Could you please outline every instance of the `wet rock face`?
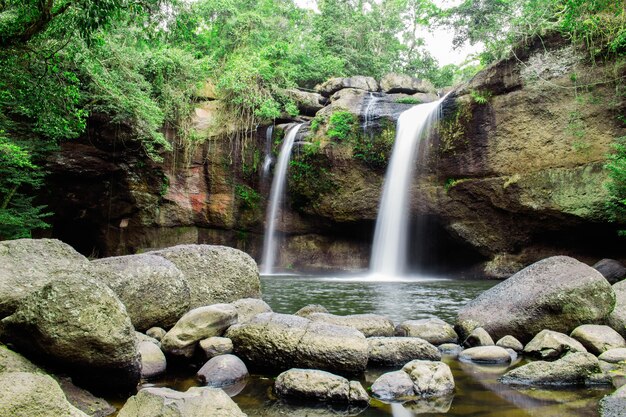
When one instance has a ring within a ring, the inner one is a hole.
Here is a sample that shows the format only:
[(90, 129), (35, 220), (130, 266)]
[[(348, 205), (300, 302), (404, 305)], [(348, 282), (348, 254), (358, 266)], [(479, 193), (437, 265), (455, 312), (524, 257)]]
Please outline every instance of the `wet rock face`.
[(594, 269), (572, 258), (559, 256), (542, 260), (522, 270), (510, 278), (486, 291), (460, 310), (457, 317), (457, 328), (463, 334), (467, 334), (477, 327), (483, 327), (489, 334), (498, 339), (510, 334), (523, 342), (528, 341), (544, 328), (567, 333), (582, 324), (601, 322), (607, 318), (615, 303), (615, 295), (611, 287), (603, 276)]
[(354, 329), (320, 322), (313, 322), (303, 317), (274, 313), (262, 313), (247, 323), (230, 327), (225, 335), (233, 341), (235, 355), (243, 359), (250, 367), (284, 370), (294, 367), (303, 367), (350, 374), (361, 372), (366, 368), (368, 357), (368, 343), (362, 333)]

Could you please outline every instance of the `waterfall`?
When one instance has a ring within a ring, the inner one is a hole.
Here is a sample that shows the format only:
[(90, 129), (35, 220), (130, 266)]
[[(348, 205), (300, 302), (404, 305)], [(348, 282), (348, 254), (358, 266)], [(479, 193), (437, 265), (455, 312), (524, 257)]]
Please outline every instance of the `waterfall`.
[(264, 179), (268, 177), (272, 161), (273, 161), (271, 149), (272, 149), (273, 130), (274, 126), (267, 126), (266, 135), (265, 148), (264, 153), (265, 151), (264, 161), (262, 167), (262, 178)]
[[(376, 96), (370, 91), (367, 104), (364, 114), (363, 130), (366, 135), (373, 119), (371, 109), (375, 107), (376, 103), (381, 99)], [(372, 133), (373, 136), (373, 132)]]
[(406, 269), (411, 187), (417, 155), (418, 165), (424, 162), (425, 146), (419, 146), (420, 140), (429, 134), (433, 125), (440, 117), (441, 109), (440, 105), (445, 97), (435, 102), (417, 105), (402, 113), (397, 121), (397, 131), (389, 166), (387, 170), (376, 224), (370, 264), (370, 273), (386, 277), (396, 277), (407, 273)]
[(279, 212), (280, 205), (284, 199), (284, 191), (286, 183), (286, 176), (288, 169), (290, 157), (296, 136), (302, 124), (299, 124), (289, 129), (282, 144), (275, 169), (271, 187), (270, 197), (267, 209), (262, 261), (261, 274), (272, 274), (276, 256), (277, 244), (276, 239), (276, 223)]

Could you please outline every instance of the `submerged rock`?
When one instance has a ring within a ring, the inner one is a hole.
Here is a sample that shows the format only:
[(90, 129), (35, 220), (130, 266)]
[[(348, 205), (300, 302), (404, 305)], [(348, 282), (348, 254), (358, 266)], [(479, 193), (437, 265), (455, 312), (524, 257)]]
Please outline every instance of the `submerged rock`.
[(436, 347), (424, 340), (416, 337), (373, 337), (367, 339), (369, 350), (369, 360), (368, 365), (373, 366), (397, 366), (405, 364), (410, 361), (416, 359), (436, 361), (441, 360), (441, 355), (439, 351)]
[(23, 372), (1, 372), (0, 377), (0, 415), (9, 417), (34, 417), (43, 416), (66, 417), (90, 417), (69, 403), (59, 385), (54, 379), (46, 375)]
[(159, 256), (145, 254), (133, 255), (98, 259), (91, 262), (93, 273), (96, 278), (102, 281), (112, 289), (124, 304), (134, 326), (137, 331), (144, 331), (152, 327), (157, 326), (169, 328), (189, 309), (189, 300), (190, 292), (187, 282), (182, 273), (173, 263)]
[(395, 331), (396, 335), (401, 336), (419, 337), (434, 345), (440, 345), (446, 343), (458, 343), (458, 336), (451, 325), (440, 319), (436, 318), (429, 318), (427, 319), (405, 321), (396, 327)]
[(596, 355), (599, 355), (610, 349), (621, 348), (626, 347), (626, 342), (622, 336), (614, 330), (608, 326), (602, 325), (581, 325), (572, 331), (571, 337), (577, 340), (590, 352)]
[(166, 333), (162, 340), (162, 347), (165, 352), (173, 355), (180, 356), (191, 357), (195, 349), (195, 345), (201, 340), (214, 336), (221, 336), (226, 329), (237, 322), (237, 310), (231, 304), (216, 304), (214, 305), (206, 306), (193, 309), (180, 318), (176, 325)]
[(356, 404), (369, 403), (369, 397), (359, 382), (355, 381), (349, 381), (345, 378), (328, 372), (318, 370), (294, 368), (282, 373), (277, 377), (274, 387), (277, 396), (284, 399), (307, 400), (337, 403)]
[(2, 320), (2, 339), (16, 346), (20, 351), (46, 361), (64, 365), (66, 371), (78, 377), (84, 377), (87, 384), (101, 384), (106, 387), (113, 387), (117, 389), (134, 388), (139, 380), (140, 374), (140, 364), (133, 327), (124, 307), (112, 290), (105, 285), (86, 276), (68, 276), (61, 280), (52, 281), (23, 300), (14, 314)]
[(511, 363), (512, 358), (507, 349), (497, 346), (480, 346), (467, 349), (459, 354), (459, 360), (466, 362), (470, 362), (482, 364), (496, 364)]
[(524, 348), (524, 353), (533, 356), (543, 359), (551, 360), (559, 358), (568, 353), (573, 352), (587, 352), (587, 349), (578, 341), (562, 333), (549, 330), (541, 330)]
[(584, 385), (589, 377), (600, 372), (598, 359), (594, 355), (583, 352), (576, 352), (568, 354), (562, 358), (552, 362), (540, 361), (532, 362), (514, 369), (506, 373), (500, 380), (502, 383), (518, 385), (549, 386)]
[(393, 336), (394, 332), (394, 323), (386, 317), (374, 314), (359, 314), (342, 316), (324, 313), (311, 313), (306, 317), (313, 321), (318, 321), (341, 326), (351, 327), (361, 332), (365, 337), (386, 336)]
[(561, 256), (555, 256), (535, 263), (483, 293), (460, 310), (457, 319), (457, 326), (462, 334), (468, 334), (477, 327), (483, 327), (491, 335), (497, 338), (510, 334), (524, 343), (543, 329), (547, 329), (567, 333), (582, 324), (602, 322), (613, 309), (615, 297), (614, 292), (604, 277), (596, 270), (572, 258)]
[(19, 239), (0, 242), (0, 318), (10, 315), (16, 310), (20, 301), (30, 294), (38, 290), (51, 281), (58, 278), (62, 278), (68, 274), (87, 273), (89, 269), (89, 261), (70, 246), (58, 240), (52, 239)]
[(208, 386), (220, 388), (235, 384), (247, 378), (249, 374), (246, 366), (241, 359), (234, 355), (229, 354), (225, 354), (214, 357), (205, 363), (197, 373), (198, 377), (202, 383)]
[(222, 389), (208, 387), (193, 387), (184, 393), (167, 388), (143, 388), (134, 396), (129, 399), (119, 413), (117, 417), (243, 417), (247, 417)]
[(362, 333), (352, 328), (319, 322), (313, 322), (303, 317), (274, 313), (263, 313), (253, 318), (250, 322), (230, 327), (225, 335), (233, 341), (235, 354), (241, 358), (251, 367), (276, 370), (284, 370), (299, 366), (308, 368), (350, 373), (357, 373), (365, 370), (368, 359), (368, 343)]
[(496, 342), (496, 346), (499, 346), (505, 348), (511, 349), (517, 352), (519, 352), (523, 350), (524, 349), (524, 345), (518, 340), (515, 337), (508, 335), (500, 339)]
[(184, 275), (190, 290), (190, 299), (189, 308), (195, 308), (218, 303), (227, 303), (244, 298), (260, 298), (261, 294), (258, 268), (254, 260), (247, 254), (236, 249), (223, 246), (203, 245), (181, 245), (148, 253), (162, 257), (172, 262)]

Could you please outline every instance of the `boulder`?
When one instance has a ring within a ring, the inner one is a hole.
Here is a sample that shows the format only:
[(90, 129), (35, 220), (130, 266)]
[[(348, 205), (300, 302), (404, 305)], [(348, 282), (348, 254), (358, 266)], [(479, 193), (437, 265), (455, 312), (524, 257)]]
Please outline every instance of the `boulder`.
[(226, 329), (237, 322), (237, 310), (230, 304), (216, 304), (197, 308), (190, 311), (180, 318), (173, 328), (168, 331), (162, 340), (162, 349), (167, 353), (176, 356), (192, 357), (196, 343), (209, 337), (222, 335)]
[(140, 332), (135, 332), (135, 338), (137, 343), (145, 342), (149, 342), (159, 347), (161, 346), (161, 345), (160, 341), (145, 334)]
[(208, 360), (216, 356), (228, 354), (232, 353), (233, 349), (233, 344), (231, 339), (222, 337), (209, 337), (211, 338), (204, 339), (199, 342), (200, 347)]
[(402, 323), (396, 327), (395, 332), (396, 336), (401, 336), (418, 337), (423, 339), (434, 345), (440, 345), (446, 343), (458, 343), (458, 336), (451, 325), (440, 319), (436, 318), (427, 318), (429, 319), (413, 320), (409, 320)]
[(611, 349), (604, 352), (598, 356), (599, 361), (604, 361), (609, 363), (613, 363), (626, 362), (626, 348), (614, 348), (616, 349)]
[(116, 412), (116, 408), (103, 399), (95, 396), (89, 392), (73, 384), (71, 378), (67, 377), (57, 377), (53, 376), (64, 393), (69, 403), (91, 417), (106, 417), (110, 416)]
[(294, 101), (301, 115), (311, 116), (315, 116), (316, 113), (324, 107), (324, 103), (327, 101), (321, 94), (294, 89), (289, 89), (283, 91), (286, 96)]
[(626, 268), (623, 264), (616, 260), (610, 259), (602, 259), (592, 266), (598, 271), (606, 278), (609, 283), (614, 284), (622, 280), (626, 277)]
[(166, 371), (167, 364), (165, 356), (159, 347), (154, 343), (147, 341), (143, 341), (138, 344), (138, 349), (141, 359), (141, 378), (152, 378), (162, 374)]
[(7, 346), (0, 345), (0, 373), (5, 372), (18, 372), (41, 373), (45, 373), (43, 370), (21, 355), (11, 350)]
[(448, 365), (442, 362), (438, 362), (418, 360), (414, 360), (407, 364), (401, 369), (409, 375), (414, 384), (414, 390), (416, 395), (421, 398), (442, 397), (452, 394), (455, 386), (452, 373)]
[(310, 369), (302, 369), (294, 368), (280, 374), (277, 378), (274, 386), (274, 390), (278, 397), (284, 399), (306, 400), (336, 403), (355, 404), (369, 403), (369, 397), (359, 382), (355, 381), (349, 381), (345, 378), (328, 372)]
[(410, 361), (416, 359), (436, 361), (441, 360), (441, 355), (439, 351), (436, 347), (424, 340), (416, 337), (373, 337), (367, 339), (369, 350), (369, 366), (397, 366), (405, 364)]
[(433, 86), (427, 81), (419, 79), (403, 74), (390, 73), (385, 75), (384, 75), (380, 82), (380, 87), (382, 91), (389, 94), (394, 93), (414, 94), (417, 93), (433, 93), (435, 90)]
[(374, 397), (384, 401), (407, 401), (416, 397), (413, 385), (413, 381), (407, 373), (401, 370), (382, 374), (371, 386), (371, 391)]
[(189, 308), (190, 289), (181, 271), (171, 262), (159, 256), (144, 254), (105, 258), (92, 261), (92, 268), (94, 276), (110, 287), (116, 294), (125, 306), (129, 316), (136, 330), (143, 331), (156, 326), (170, 328)]
[(440, 354), (448, 356), (457, 357), (464, 350), (462, 346), (461, 346), (457, 344), (446, 343), (448, 344), (444, 344), (437, 346), (438, 350), (442, 353)]
[(312, 313), (306, 317), (313, 321), (325, 322), (325, 323), (354, 328), (364, 334), (365, 337), (386, 336), (393, 336), (394, 332), (394, 323), (386, 317), (374, 314), (359, 314), (342, 316), (324, 313)]
[(562, 333), (549, 330), (541, 330), (524, 348), (524, 353), (528, 355), (538, 357), (547, 360), (551, 360), (559, 358), (570, 352), (587, 352), (587, 349), (578, 341)]
[(160, 342), (163, 338), (167, 332), (163, 329), (159, 327), (152, 327), (146, 331), (146, 335)]
[(468, 347), (491, 346), (495, 345), (493, 339), (485, 329), (481, 327), (478, 327), (471, 331), (469, 335), (465, 340), (463, 344)]
[(284, 370), (299, 366), (307, 368), (349, 373), (357, 373), (365, 370), (368, 359), (368, 343), (362, 333), (352, 328), (312, 321), (301, 317), (276, 313), (264, 313), (254, 317), (250, 322), (230, 327), (225, 335), (233, 341), (235, 354), (244, 360), (249, 367), (274, 370)]
[(47, 375), (23, 372), (2, 372), (0, 376), (0, 415), (9, 417), (36, 417), (43, 416), (66, 417), (90, 417), (69, 403), (59, 385), (54, 379)]
[(119, 412), (117, 417), (243, 417), (247, 417), (222, 389), (207, 387), (192, 387), (184, 393), (167, 388), (151, 388), (143, 388), (134, 396), (130, 398)]
[(248, 321), (258, 314), (269, 312), (273, 312), (271, 308), (265, 301), (255, 298), (244, 298), (231, 303), (237, 311), (238, 317), (238, 323), (244, 323)]
[(316, 304), (310, 304), (305, 306), (298, 310), (295, 314), (297, 316), (308, 318), (309, 315), (315, 313), (329, 313), (329, 312), (324, 306)]
[(54, 279), (63, 277), (68, 273), (86, 273), (89, 268), (89, 261), (70, 246), (60, 241), (53, 239), (20, 239), (0, 242), (0, 319), (13, 313), (22, 299), (33, 292), (38, 290)]
[(610, 326), (624, 337), (626, 337), (626, 281), (621, 281), (612, 286), (616, 296), (616, 304), (608, 319), (608, 323)]
[(220, 388), (235, 384), (245, 379), (249, 376), (248, 370), (244, 362), (235, 355), (226, 354), (214, 357), (204, 364), (197, 373), (198, 379), (204, 384), (208, 386)]
[(608, 395), (601, 399), (599, 403), (601, 417), (626, 417), (626, 384), (620, 388), (616, 390), (613, 394)]
[(457, 319), (457, 330), (465, 336), (478, 327), (483, 327), (492, 336), (496, 338), (512, 335), (524, 343), (528, 341), (541, 330), (546, 329), (567, 333), (582, 324), (602, 322), (612, 310), (615, 302), (615, 295), (605, 278), (596, 270), (572, 258), (564, 256), (555, 256), (536, 262), (483, 293), (460, 310)]
[(622, 336), (610, 327), (605, 325), (591, 325), (582, 325), (573, 330), (571, 334), (571, 337), (577, 340), (592, 354), (599, 355), (608, 350), (618, 348), (622, 348), (626, 347), (626, 342)]
[(500, 378), (501, 382), (506, 384), (540, 386), (555, 386), (578, 385), (584, 385), (587, 379), (592, 375), (600, 372), (598, 359), (593, 354), (582, 352), (567, 353), (564, 357), (553, 362), (537, 361), (521, 366), (510, 371)]
[(352, 76), (354, 77), (340, 78), (333, 78), (328, 80), (320, 85), (316, 86), (315, 88), (318, 93), (325, 97), (329, 97), (339, 90), (349, 88), (374, 92), (379, 91), (379, 84), (374, 78), (362, 76)]
[(134, 388), (140, 377), (140, 362), (133, 328), (124, 306), (109, 287), (86, 276), (67, 276), (62, 280), (53, 281), (24, 299), (15, 313), (1, 321), (3, 340), (12, 344), (23, 353), (65, 366), (65, 370), (80, 378), (84, 376), (86, 384), (102, 384), (108, 387), (112, 386), (117, 389)]
[(519, 352), (523, 350), (524, 349), (524, 345), (518, 340), (515, 337), (508, 335), (500, 339), (496, 342), (496, 346), (499, 346), (504, 348), (511, 349), (517, 352)]
[(510, 363), (512, 359), (507, 349), (497, 346), (479, 346), (464, 350), (459, 355), (459, 360), (463, 362), (467, 362), (483, 364), (497, 364)]
[(227, 303), (244, 298), (261, 298), (260, 283), (258, 268), (254, 260), (247, 254), (239, 250), (223, 246), (203, 245), (181, 245), (148, 253), (150, 254), (160, 256), (172, 262), (184, 275), (190, 289), (190, 298), (189, 309), (219, 303)]

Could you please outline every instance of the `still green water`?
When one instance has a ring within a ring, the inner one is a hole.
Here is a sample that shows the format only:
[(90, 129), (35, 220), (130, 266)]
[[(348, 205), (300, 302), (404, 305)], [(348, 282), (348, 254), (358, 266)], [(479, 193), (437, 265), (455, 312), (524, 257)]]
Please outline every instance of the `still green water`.
[[(582, 388), (562, 390), (517, 389), (500, 384), (497, 380), (508, 368), (500, 366), (481, 366), (461, 363), (451, 358), (443, 358), (453, 371), (456, 387), (453, 397), (406, 404), (385, 404), (374, 400), (368, 408), (362, 410), (332, 409), (322, 406), (315, 408), (302, 404), (284, 404), (274, 398), (271, 391), (274, 375), (252, 375), (244, 386), (234, 387), (229, 393), (245, 413), (252, 417), (322, 417), (345, 416), (376, 417), (448, 416), (481, 417), (579, 417), (598, 416), (598, 400), (611, 391), (604, 388)], [(436, 316), (452, 323), (458, 309), (483, 291), (493, 286), (496, 282), (482, 281), (419, 279), (393, 282), (368, 281), (354, 276), (335, 277), (274, 276), (262, 278), (263, 299), (277, 312), (293, 313), (307, 304), (321, 304), (334, 314), (375, 313), (385, 315), (397, 322)], [(168, 375), (166, 379), (154, 381), (143, 386), (164, 386), (183, 391), (196, 384), (194, 366)], [(367, 389), (381, 374), (396, 369), (373, 369), (366, 372), (360, 379)]]

